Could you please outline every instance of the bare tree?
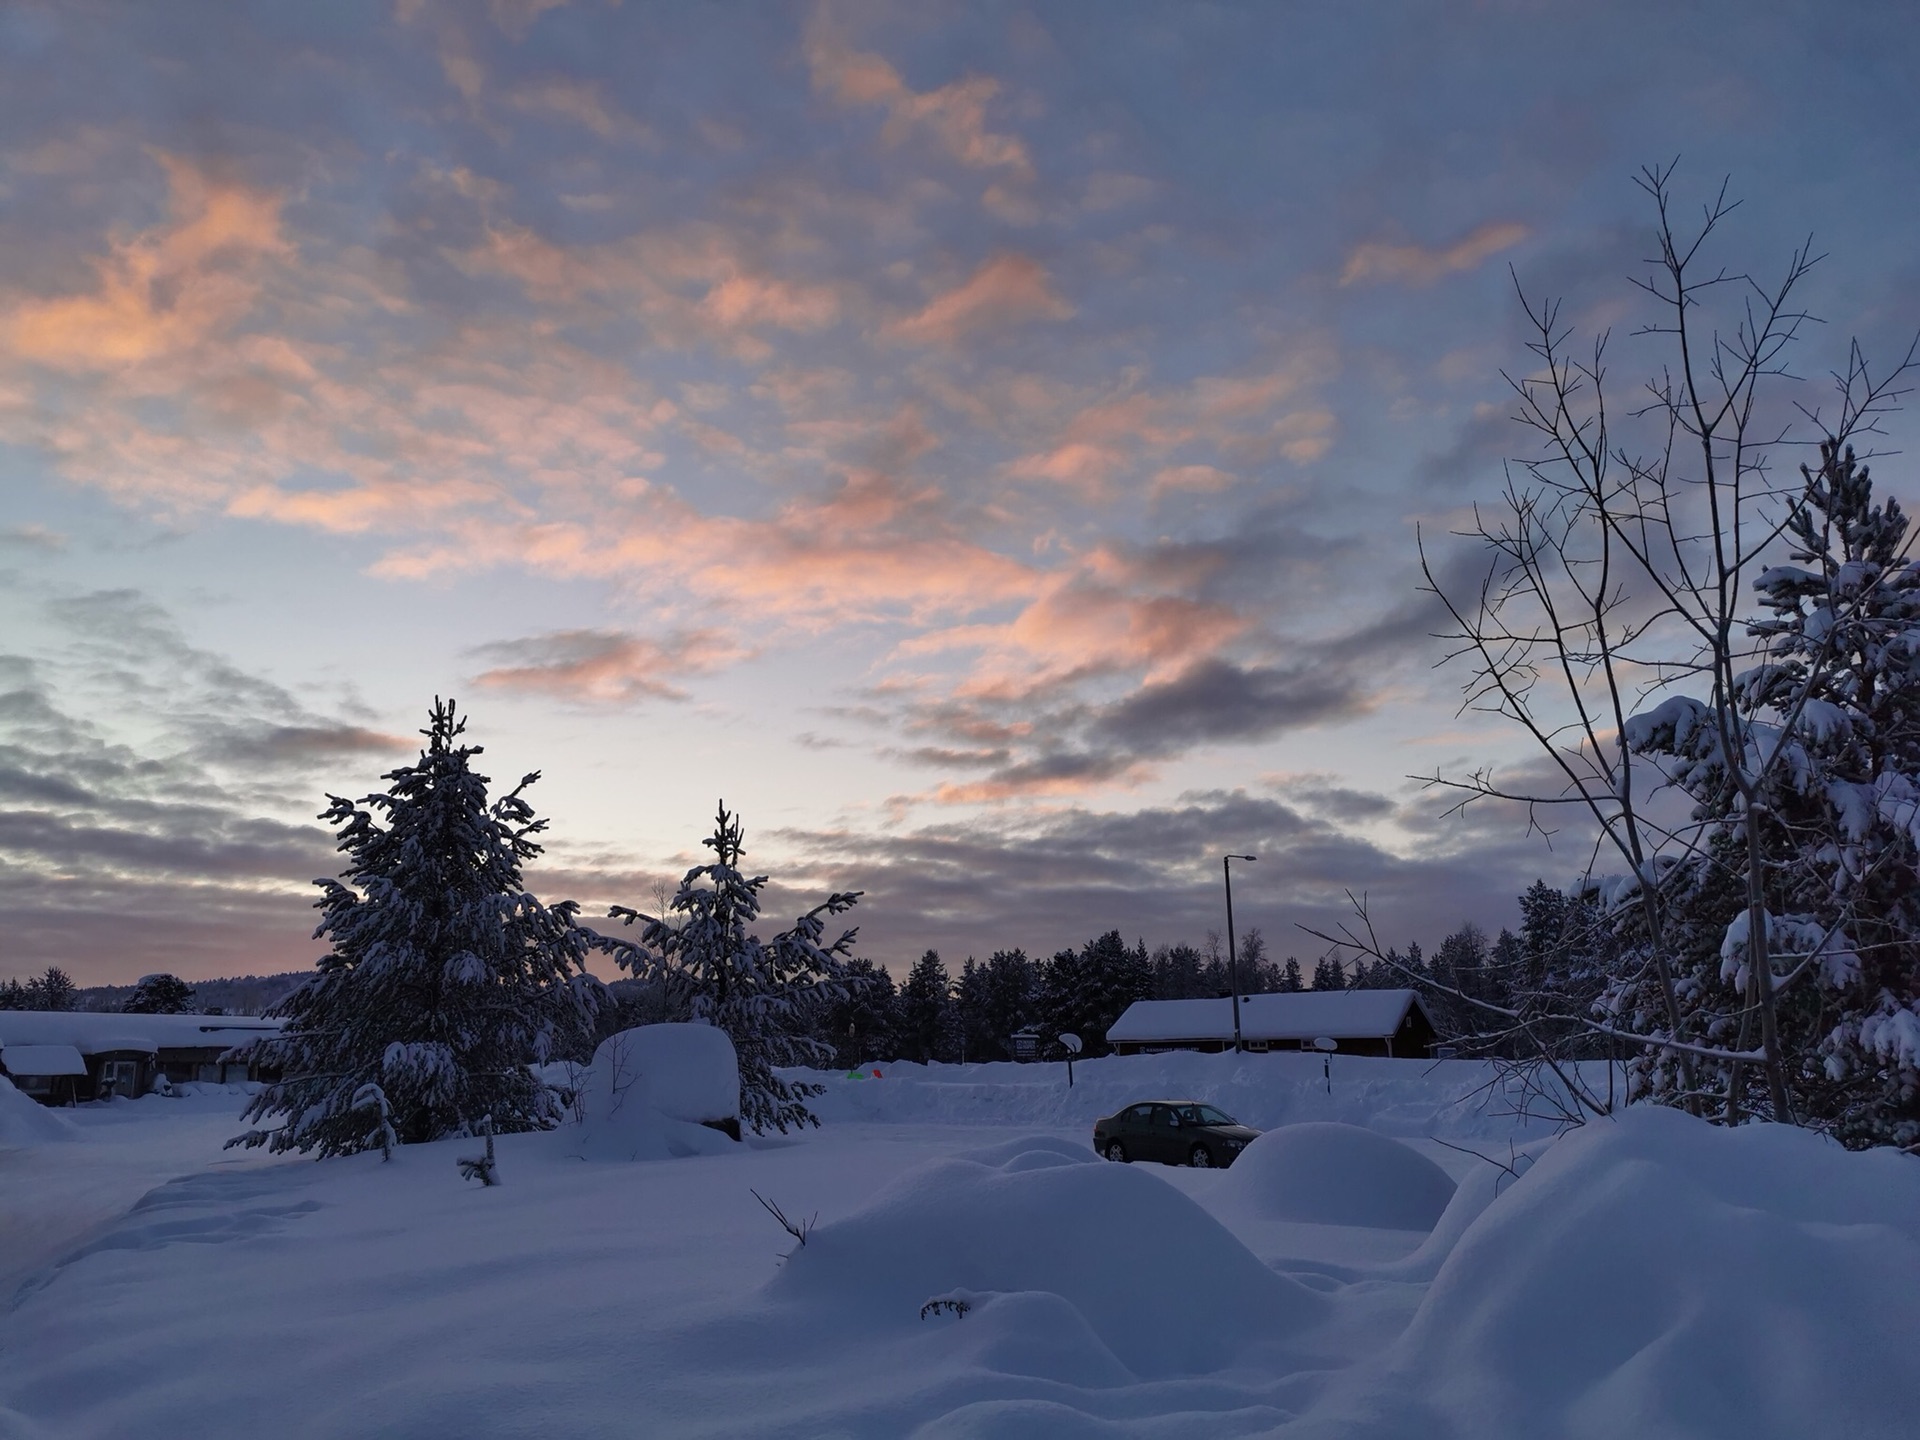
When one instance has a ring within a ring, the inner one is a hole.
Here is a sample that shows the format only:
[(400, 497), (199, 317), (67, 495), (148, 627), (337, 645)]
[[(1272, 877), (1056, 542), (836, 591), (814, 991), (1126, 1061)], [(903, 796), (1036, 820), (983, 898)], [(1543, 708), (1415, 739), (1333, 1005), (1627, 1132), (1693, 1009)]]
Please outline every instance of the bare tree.
[[(1794, 1117), (1779, 1023), (1765, 828), (1783, 769), (1793, 763), (1807, 703), (1844, 658), (1834, 650), (1802, 656), (1790, 687), (1769, 690), (1764, 720), (1751, 702), (1754, 675), (1767, 669), (1774, 635), (1753, 617), (1755, 581), (1779, 558), (1793, 519), (1806, 513), (1821, 471), (1778, 463), (1787, 448), (1825, 443), (1832, 453), (1873, 433), (1916, 357), (1874, 376), (1856, 346), (1837, 376), (1837, 408), (1828, 416), (1790, 403), (1789, 354), (1814, 320), (1797, 296), (1819, 258), (1802, 245), (1772, 283), (1709, 262), (1705, 252), (1735, 206), (1723, 188), (1691, 226), (1676, 219), (1670, 166), (1645, 169), (1637, 180), (1657, 210), (1657, 252), (1639, 286), (1656, 306), (1656, 318), (1635, 333), (1663, 342), (1666, 360), (1627, 410), (1609, 406), (1606, 332), (1581, 346), (1557, 303), (1522, 294), (1534, 367), (1509, 382), (1518, 421), (1542, 442), (1537, 457), (1509, 466), (1502, 500), (1459, 533), (1486, 558), (1475, 585), (1449, 584), (1421, 538), (1423, 575), (1450, 618), (1448, 661), (1466, 666), (1462, 708), (1511, 720), (1533, 741), (1548, 778), (1506, 782), (1491, 771), (1423, 777), (1458, 797), (1455, 809), (1491, 799), (1524, 805), (1530, 824), (1551, 838), (1570, 808), (1586, 845), (1591, 888), (1634, 938), (1615, 958), (1614, 996), (1652, 997), (1648, 1023), (1619, 1024), (1620, 1015), (1557, 1013), (1558, 1029), (1641, 1044), (1673, 1074), (1665, 1090), (1698, 1114), (1712, 1095), (1737, 1119), (1740, 1067), (1759, 1066), (1774, 1117)], [(1705, 876), (1740, 886), (1745, 898), (1743, 991), (1735, 1032), (1689, 1024), (1675, 970), (1678, 889)], [(1524, 1006), (1481, 1007), (1524, 1031), (1537, 1023)], [(1733, 1078), (1722, 1095), (1702, 1087), (1701, 1065)], [(1378, 955), (1360, 930), (1334, 939)], [(1825, 598), (1836, 615), (1854, 602), (1836, 591)]]

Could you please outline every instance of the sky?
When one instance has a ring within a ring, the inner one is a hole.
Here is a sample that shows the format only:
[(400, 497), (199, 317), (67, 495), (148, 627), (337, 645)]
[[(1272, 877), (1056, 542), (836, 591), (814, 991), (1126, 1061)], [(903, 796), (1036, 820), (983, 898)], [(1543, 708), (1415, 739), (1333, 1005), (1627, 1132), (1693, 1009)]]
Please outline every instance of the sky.
[[(549, 847), (528, 878), (542, 898), (651, 908), (702, 851), (719, 800), (741, 812), (777, 925), (830, 889), (860, 889), (861, 952), (900, 971), (919, 954), (1049, 953), (1115, 927), (1154, 946), (1224, 927), (1220, 854), (1258, 854), (1235, 873), (1235, 920), (1304, 959), (1359, 892), (1392, 944), (1514, 922), (1519, 889), (1581, 871), (1579, 836), (1544, 839), (1516, 812), (1457, 812), (1419, 777), (1528, 764), (1521, 736), (1460, 706), (1415, 533), (1447, 576), (1471, 574), (1471, 549), (1448, 538), (1529, 451), (1502, 376), (1527, 366), (1520, 290), (1560, 298), (1582, 333), (1612, 327), (1617, 374), (1646, 376), (1661, 358), (1634, 330), (1654, 217), (1635, 172), (1671, 161), (1689, 215), (1726, 181), (1743, 203), (1717, 242), (1729, 267), (1775, 274), (1810, 234), (1824, 256), (1805, 293), (1822, 320), (1795, 361), (1811, 392), (1851, 336), (1886, 356), (1920, 325), (1920, 20), (1907, 4), (1618, 3), (618, 5), (593, 0), (140, 6), (19, 0), (0, 11), (0, 977), (60, 964), (83, 983), (272, 972), (313, 963), (312, 880), (341, 868), (319, 811), (410, 759), (434, 697), (456, 696), (503, 787), (532, 771)], [(1903, 494), (1897, 454), (1875, 473)]]

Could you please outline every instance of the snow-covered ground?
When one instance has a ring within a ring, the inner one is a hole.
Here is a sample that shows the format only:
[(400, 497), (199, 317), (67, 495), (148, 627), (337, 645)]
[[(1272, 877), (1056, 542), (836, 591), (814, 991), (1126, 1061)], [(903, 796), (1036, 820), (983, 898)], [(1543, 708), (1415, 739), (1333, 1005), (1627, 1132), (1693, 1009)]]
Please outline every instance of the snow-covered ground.
[[(461, 1141), (320, 1163), (221, 1152), (240, 1098), (208, 1093), (62, 1111), (53, 1130), (0, 1102), (0, 1419), (3, 1440), (122, 1436), (972, 1436), (1603, 1437), (1912, 1437), (1911, 1364), (1920, 1342), (1920, 1159), (1886, 1152), (1858, 1155), (1775, 1126), (1717, 1131), (1669, 1111), (1639, 1111), (1565, 1136), (1516, 1121), (1477, 1065), (1334, 1058), (1330, 1094), (1317, 1057), (1180, 1055), (1083, 1062), (1069, 1091), (1062, 1066), (883, 1067), (884, 1078), (829, 1077), (821, 1130), (689, 1158), (638, 1163), (580, 1161), (577, 1133), (503, 1137), (497, 1189), (460, 1180)], [(1156, 1095), (1205, 1098), (1269, 1132), (1224, 1173), (1104, 1164), (1086, 1148), (1092, 1118)], [(752, 1192), (817, 1225), (798, 1249)]]

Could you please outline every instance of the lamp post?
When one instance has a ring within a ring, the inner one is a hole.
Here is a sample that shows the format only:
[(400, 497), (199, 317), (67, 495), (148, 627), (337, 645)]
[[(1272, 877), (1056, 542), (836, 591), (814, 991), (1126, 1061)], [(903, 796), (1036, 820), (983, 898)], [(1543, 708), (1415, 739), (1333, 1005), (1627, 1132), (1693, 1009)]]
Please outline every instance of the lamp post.
[(1223, 875), (1225, 883), (1230, 980), (1232, 987), (1232, 1006), (1235, 1053), (1243, 1053), (1241, 1030), (1240, 1003), (1237, 970), (1237, 949), (1235, 940), (1231, 891), (1230, 862), (1237, 860), (1252, 862), (1258, 857), (1242, 854), (1223, 855)]

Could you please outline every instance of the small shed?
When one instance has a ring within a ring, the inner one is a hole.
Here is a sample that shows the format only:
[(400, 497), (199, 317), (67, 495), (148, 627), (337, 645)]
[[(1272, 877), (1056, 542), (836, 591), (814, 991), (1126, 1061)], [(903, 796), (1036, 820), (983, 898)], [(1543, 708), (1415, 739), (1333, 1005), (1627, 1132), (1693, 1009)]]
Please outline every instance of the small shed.
[(89, 1076), (88, 1066), (77, 1048), (70, 1045), (15, 1045), (0, 1046), (0, 1067), (20, 1092), (48, 1105), (62, 1105), (74, 1102), (76, 1079), (83, 1080)]
[[(1318, 1037), (1334, 1038), (1341, 1053), (1394, 1057), (1427, 1057), (1438, 1035), (1431, 1016), (1415, 990), (1310, 991), (1243, 995), (1240, 1000), (1240, 1032), (1244, 1048), (1255, 1052), (1311, 1050)], [(1223, 1051), (1232, 1048), (1234, 1035), (1233, 998), (1227, 997), (1134, 1002), (1106, 1033), (1116, 1054), (1156, 1053), (1173, 1050)]]

